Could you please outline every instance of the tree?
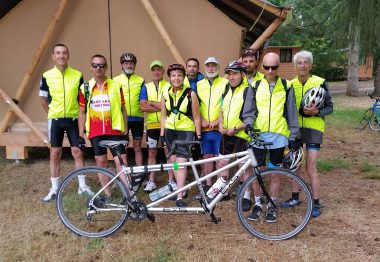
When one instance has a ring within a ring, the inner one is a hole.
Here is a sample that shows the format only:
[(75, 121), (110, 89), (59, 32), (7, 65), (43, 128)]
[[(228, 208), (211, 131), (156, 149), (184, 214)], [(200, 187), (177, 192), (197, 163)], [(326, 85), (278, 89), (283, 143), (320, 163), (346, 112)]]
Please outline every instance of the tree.
[(380, 23), (377, 21), (380, 14), (380, 0), (339, 0), (334, 10), (333, 22), (335, 23), (336, 29), (333, 35), (338, 47), (349, 47), (349, 61), (347, 95), (357, 96), (358, 92), (358, 85), (357, 70), (359, 57), (363, 58), (370, 54), (374, 55), (375, 61), (375, 76), (374, 87), (375, 85), (374, 95), (380, 96), (380, 62), (378, 50), (380, 46)]

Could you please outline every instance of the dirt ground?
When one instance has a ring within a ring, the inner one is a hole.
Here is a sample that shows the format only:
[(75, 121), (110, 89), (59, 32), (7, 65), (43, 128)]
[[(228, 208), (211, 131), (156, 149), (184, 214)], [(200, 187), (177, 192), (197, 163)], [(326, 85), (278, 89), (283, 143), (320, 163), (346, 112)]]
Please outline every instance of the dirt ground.
[[(352, 127), (352, 122), (344, 125), (329, 120), (320, 159), (331, 164), (334, 168), (319, 170), (322, 182), (321, 202), (325, 205), (325, 210), (321, 217), (311, 220), (306, 229), (296, 237), (287, 241), (271, 242), (258, 239), (246, 233), (236, 217), (234, 201), (222, 202), (214, 212), (223, 219), (218, 226), (210, 222), (208, 216), (196, 215), (157, 215), (155, 224), (146, 221), (140, 222), (128, 221), (120, 232), (108, 238), (94, 240), (75, 236), (64, 227), (57, 216), (54, 203), (44, 205), (40, 200), (49, 190), (47, 149), (36, 149), (29, 151), (30, 159), (17, 164), (9, 160), (4, 160), (4, 149), (0, 150), (2, 159), (0, 163), (0, 229), (2, 237), (0, 239), (0, 261), (251, 261), (380, 261), (380, 179), (365, 178), (368, 171), (365, 167), (371, 165), (371, 172), (380, 173), (379, 147), (380, 133), (368, 130), (360, 131)], [(334, 94), (335, 110), (344, 110), (351, 107), (365, 108), (371, 104), (368, 97), (348, 98), (338, 93)], [(67, 155), (62, 163), (62, 175), (66, 174), (73, 169), (73, 162)], [(87, 164), (93, 164), (92, 160), (88, 159)]]

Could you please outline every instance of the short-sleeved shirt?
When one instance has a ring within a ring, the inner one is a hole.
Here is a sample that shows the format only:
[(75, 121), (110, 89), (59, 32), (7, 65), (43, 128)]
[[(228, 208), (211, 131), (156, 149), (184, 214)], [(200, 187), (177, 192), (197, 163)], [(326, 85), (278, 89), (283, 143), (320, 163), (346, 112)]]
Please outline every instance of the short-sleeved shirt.
[[(101, 91), (97, 84), (93, 87), (91, 97), (90, 105), (87, 113), (90, 117), (90, 128), (88, 136), (89, 140), (90, 139), (96, 136), (105, 135), (122, 135), (121, 130), (112, 130), (112, 124), (111, 107), (109, 97), (107, 93), (107, 82), (105, 82)], [(86, 100), (81, 91), (79, 97), (79, 103), (81, 107), (86, 107)], [(125, 105), (124, 98), (121, 88), (121, 105)]]

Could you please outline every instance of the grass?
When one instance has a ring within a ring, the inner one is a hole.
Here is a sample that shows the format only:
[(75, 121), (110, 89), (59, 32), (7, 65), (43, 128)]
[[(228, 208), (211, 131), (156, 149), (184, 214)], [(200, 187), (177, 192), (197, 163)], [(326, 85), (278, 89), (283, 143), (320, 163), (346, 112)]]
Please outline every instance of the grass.
[(366, 111), (360, 108), (345, 108), (343, 109), (334, 109), (333, 113), (326, 117), (326, 126), (330, 127), (332, 126), (335, 128), (355, 128), (358, 126), (363, 114)]
[(320, 171), (325, 172), (329, 172), (333, 170), (339, 169), (343, 169), (347, 170), (351, 168), (352, 167), (352, 163), (351, 161), (339, 158), (335, 158), (337, 159), (326, 159), (328, 160), (319, 159), (317, 162), (317, 169)]

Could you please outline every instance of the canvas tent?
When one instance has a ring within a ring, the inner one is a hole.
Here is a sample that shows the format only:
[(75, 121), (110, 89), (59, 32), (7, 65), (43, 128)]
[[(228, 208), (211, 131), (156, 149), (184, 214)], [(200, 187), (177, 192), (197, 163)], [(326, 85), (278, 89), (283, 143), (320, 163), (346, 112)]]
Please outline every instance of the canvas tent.
[[(53, 66), (51, 59), (51, 47), (57, 43), (65, 43), (69, 47), (71, 56), (70, 65), (82, 71), (86, 80), (90, 78), (89, 61), (93, 54), (100, 53), (106, 56), (110, 65), (109, 75), (115, 76), (120, 73), (119, 57), (121, 53), (128, 51), (135, 53), (138, 60), (136, 72), (150, 82), (149, 63), (155, 59), (160, 59), (167, 65), (185, 60), (189, 57), (197, 57), (202, 62), (208, 56), (217, 56), (223, 68), (230, 60), (238, 58), (243, 47), (252, 46), (258, 48), (269, 38), (285, 18), (289, 9), (277, 7), (266, 1), (253, 0), (91, 0), (13, 0), (6, 4), (0, 3), (0, 53), (2, 58), (0, 74), (1, 80), (0, 95), (6, 103), (0, 103), (1, 130), (0, 137), (0, 146), (7, 146), (7, 158), (27, 158), (26, 146), (47, 146), (46, 129), (46, 115), (39, 104), (38, 89), (41, 74)], [(18, 100), (18, 108), (9, 98)]]

